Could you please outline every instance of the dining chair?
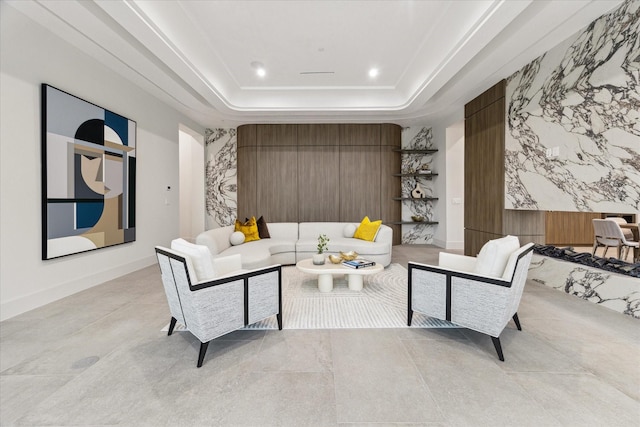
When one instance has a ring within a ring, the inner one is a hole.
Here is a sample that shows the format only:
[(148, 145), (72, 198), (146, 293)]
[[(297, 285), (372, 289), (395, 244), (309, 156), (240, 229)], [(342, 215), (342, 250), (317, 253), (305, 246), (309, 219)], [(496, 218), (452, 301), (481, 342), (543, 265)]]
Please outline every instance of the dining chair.
[[(624, 235), (627, 240), (632, 241), (634, 240), (633, 232), (629, 229), (622, 229), (622, 231)], [(605, 219), (610, 219), (614, 221), (619, 224), (628, 224), (628, 223), (625, 218), (621, 217), (608, 217)]]
[(634, 248), (635, 253), (639, 247), (640, 243), (636, 241), (628, 240), (618, 222), (610, 217), (606, 219), (593, 219), (594, 235), (594, 245), (592, 253), (594, 257), (596, 251), (599, 246), (605, 246), (603, 257), (606, 257), (606, 253), (609, 247), (617, 247), (617, 258), (625, 261), (628, 256), (629, 248)]

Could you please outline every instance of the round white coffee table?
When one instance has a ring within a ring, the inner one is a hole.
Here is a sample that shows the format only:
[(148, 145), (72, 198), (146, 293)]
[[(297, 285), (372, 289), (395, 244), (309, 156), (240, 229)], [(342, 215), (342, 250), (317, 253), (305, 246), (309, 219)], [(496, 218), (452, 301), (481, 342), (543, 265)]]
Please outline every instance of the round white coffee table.
[(348, 285), (350, 290), (360, 291), (363, 287), (363, 276), (377, 273), (383, 271), (384, 267), (377, 263), (373, 266), (357, 269), (346, 267), (341, 264), (334, 264), (327, 260), (324, 265), (317, 265), (313, 264), (312, 259), (305, 259), (297, 262), (296, 267), (301, 271), (306, 273), (318, 275), (318, 287), (321, 292), (331, 292), (333, 289), (333, 275), (338, 274), (347, 275)]

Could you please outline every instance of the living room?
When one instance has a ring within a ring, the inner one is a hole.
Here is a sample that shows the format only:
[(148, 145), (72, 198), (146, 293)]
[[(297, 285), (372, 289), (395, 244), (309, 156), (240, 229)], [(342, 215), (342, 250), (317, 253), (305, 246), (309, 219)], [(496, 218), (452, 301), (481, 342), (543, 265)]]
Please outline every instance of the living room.
[[(0, 219), (2, 228), (0, 317), (4, 334), (13, 335), (16, 323), (32, 324), (33, 316), (38, 316), (38, 309), (73, 296), (77, 298), (87, 291), (107, 283), (113, 284), (118, 293), (125, 293), (125, 287), (117, 285), (119, 279), (136, 277), (141, 271), (147, 274), (156, 267), (157, 261), (152, 248), (157, 245), (167, 246), (176, 237), (192, 238), (205, 229), (221, 225), (212, 213), (233, 205), (241, 195), (233, 194), (211, 210), (205, 209), (204, 198), (194, 196), (188, 207), (201, 206), (195, 216), (204, 221), (195, 227), (180, 228), (185, 216), (181, 210), (184, 206), (181, 180), (179, 130), (192, 132), (199, 141), (203, 162), (222, 149), (225, 143), (234, 144), (238, 140), (210, 138), (218, 130), (229, 132), (245, 124), (262, 124), (264, 116), (250, 111), (244, 123), (237, 124), (224, 115), (218, 121), (200, 113), (190, 115), (193, 104), (176, 108), (169, 89), (158, 88), (158, 76), (146, 76), (130, 72), (136, 58), (122, 58), (105, 67), (104, 58), (109, 52), (96, 50), (95, 45), (110, 44), (105, 32), (105, 40), (88, 40), (77, 42), (74, 29), (34, 2), (12, 2), (3, 0), (1, 4), (1, 98), (2, 179), (1, 184), (2, 203)], [(140, 161), (137, 179), (137, 233), (135, 242), (94, 251), (45, 261), (41, 259), (41, 172), (40, 92), (42, 83), (47, 83), (119, 113), (136, 121)], [(465, 240), (463, 209), (466, 203), (461, 167), (464, 143), (464, 105), (503, 78), (507, 78), (521, 68), (517, 67), (509, 73), (479, 82), (471, 95), (453, 92), (461, 100), (456, 110), (443, 109), (428, 120), (402, 124), (405, 129), (400, 143), (405, 148), (423, 129), (431, 136), (420, 139), (438, 148), (439, 152), (432, 157), (431, 168), (440, 174), (427, 188), (440, 198), (429, 212), (439, 224), (433, 226), (425, 225), (423, 234), (411, 234), (412, 225), (401, 226), (401, 235), (408, 234), (410, 243), (461, 252)], [(611, 346), (619, 346), (625, 367), (612, 369), (628, 373), (629, 381), (621, 392), (610, 384), (606, 385), (612, 407), (617, 400), (633, 414), (638, 414), (638, 396), (628, 391), (638, 384), (638, 372), (625, 366), (637, 357), (637, 347), (631, 344), (629, 337), (637, 338), (637, 332), (625, 323), (620, 328), (630, 333), (613, 336)], [(42, 373), (50, 375), (45, 368), (23, 365), (24, 360), (13, 359), (14, 352), (11, 360), (3, 358), (2, 372), (3, 390), (8, 386), (19, 388), (19, 380)], [(331, 336), (323, 333), (318, 337), (305, 336), (297, 343), (313, 347), (321, 347), (323, 355), (330, 342), (341, 345), (350, 340), (361, 342), (369, 339), (349, 334)], [(566, 24), (577, 26), (567, 34), (572, 35), (600, 16), (625, 4), (633, 6), (634, 2), (600, 2), (601, 11), (583, 10), (583, 16)], [(46, 325), (39, 325), (30, 336), (25, 330), (22, 352), (30, 357), (35, 355), (38, 341), (46, 331)], [(216, 367), (215, 357), (220, 356), (221, 366), (233, 367), (228, 357), (250, 358), (233, 345), (231, 349), (227, 349), (208, 359), (209, 366)], [(320, 392), (329, 394), (333, 387), (324, 370), (326, 359), (313, 357), (318, 366), (306, 367), (322, 378)], [(520, 62), (523, 67), (567, 38), (554, 39), (550, 37), (544, 49), (523, 53)], [(338, 408), (338, 413), (351, 414), (337, 419), (343, 422), (367, 421), (366, 416), (353, 409)], [(287, 119), (269, 119), (271, 124), (309, 124), (309, 116), (290, 115)], [(434, 410), (431, 418), (418, 416), (412, 421), (439, 422), (443, 425), (459, 424)], [(173, 377), (165, 370), (166, 377), (186, 387), (185, 379), (202, 385), (201, 372), (193, 372), (182, 378)], [(193, 343), (188, 342), (169, 356), (191, 361)], [(265, 342), (262, 336), (254, 342), (247, 338), (247, 353), (259, 346), (276, 346), (277, 336)], [(638, 215), (637, 208), (632, 211), (633, 200), (628, 200), (625, 206), (615, 205), (605, 210)], [(528, 307), (532, 316), (537, 310), (550, 316), (552, 312), (537, 300)], [(321, 117), (320, 123), (340, 123), (344, 111)], [(202, 183), (208, 175), (205, 168), (194, 168), (193, 181)], [(84, 315), (94, 321), (101, 308), (92, 305), (92, 313), (83, 313), (74, 320), (81, 323)], [(578, 418), (564, 419), (558, 416), (543, 420), (571, 426)], [(619, 374), (605, 372), (599, 377), (581, 379), (593, 385), (605, 378)], [(357, 120), (353, 123), (394, 123), (390, 115), (384, 119)], [(595, 324), (601, 318), (609, 318), (609, 313), (587, 311)], [(115, 417), (111, 419), (96, 419), (97, 423), (127, 423), (126, 418)], [(401, 247), (396, 254), (406, 261), (411, 259), (412, 251)], [(95, 16), (98, 4), (91, 2), (85, 6), (73, 5), (80, 10), (86, 7)], [(526, 159), (518, 158), (517, 162), (509, 164), (514, 168), (527, 168)], [(411, 210), (403, 208), (399, 221), (410, 221)], [(155, 307), (153, 322), (168, 322), (168, 313), (155, 317)], [(598, 356), (603, 363), (608, 363), (605, 351), (598, 347)], [(278, 382), (278, 387), (300, 386), (298, 378), (290, 384)], [(517, 141), (506, 142), (508, 149), (518, 152)], [(385, 335), (379, 341), (392, 346), (395, 340)], [(385, 359), (374, 367), (378, 370), (389, 369)], [(524, 182), (525, 189), (535, 188), (539, 181)], [(413, 342), (412, 351), (423, 351), (421, 342)], [(61, 375), (48, 384), (63, 385)], [(3, 392), (3, 408), (12, 402)], [(543, 342), (551, 341), (554, 333), (547, 331), (551, 335), (542, 337)], [(629, 32), (637, 31), (637, 6), (634, 25)], [(44, 418), (33, 418), (33, 424), (46, 422)], [(129, 420), (129, 424), (143, 424), (142, 419)], [(345, 358), (343, 368), (355, 367)], [(155, 293), (151, 299), (159, 305), (167, 301), (158, 301)], [(492, 355), (486, 352), (487, 363), (493, 363)], [(428, 362), (424, 362), (423, 373), (429, 371)], [(127, 314), (136, 319), (134, 310), (128, 310)], [(144, 327), (155, 324), (146, 318)], [(56, 344), (47, 341), (48, 348), (56, 348)], [(198, 417), (199, 424), (212, 424)], [(164, 335), (158, 341), (168, 346)], [(305, 353), (298, 356), (311, 359), (312, 355)], [(632, 161), (622, 161), (625, 166), (633, 165)], [(71, 2), (66, 6), (60, 3), (56, 7), (72, 7)], [(192, 90), (191, 97), (196, 100), (197, 92)], [(578, 411), (567, 411), (575, 418)], [(626, 418), (622, 417), (619, 425), (625, 425)], [(437, 98), (430, 107), (436, 110)], [(246, 213), (261, 216), (260, 211)], [(2, 345), (3, 357), (8, 349)], [(55, 335), (57, 331), (52, 330), (45, 333)], [(597, 333), (597, 340), (602, 339), (602, 333)], [(510, 424), (503, 419), (497, 424)], [(456, 203), (453, 199), (462, 199), (463, 203)], [(234, 182), (225, 182), (232, 189)], [(31, 384), (29, 390), (34, 390), (38, 387)], [(523, 201), (512, 199), (514, 205)], [(511, 209), (527, 207), (512, 205)], [(544, 290), (533, 288), (541, 295)], [(533, 192), (535, 197), (540, 197), (540, 192)], [(56, 309), (64, 312), (64, 305)], [(117, 402), (125, 407), (125, 400)], [(490, 394), (496, 390), (484, 389)], [(134, 36), (129, 42), (136, 44)], [(619, 154), (620, 159), (629, 154)], [(127, 323), (123, 313), (122, 323)], [(572, 308), (574, 302), (566, 302)], [(117, 406), (111, 401), (110, 408)], [(15, 366), (24, 366), (22, 371)], [(261, 424), (254, 419), (252, 424)], [(441, 366), (446, 370), (452, 366)], [(614, 319), (613, 325), (620, 326)], [(515, 342), (517, 334), (510, 341)]]

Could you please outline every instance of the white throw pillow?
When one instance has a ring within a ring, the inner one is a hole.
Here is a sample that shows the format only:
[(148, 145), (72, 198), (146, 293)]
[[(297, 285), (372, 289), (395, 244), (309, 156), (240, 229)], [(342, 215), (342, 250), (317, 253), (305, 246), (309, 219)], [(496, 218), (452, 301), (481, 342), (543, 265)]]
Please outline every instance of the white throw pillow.
[(344, 227), (343, 232), (343, 236), (347, 238), (352, 238), (354, 235), (357, 228), (356, 225), (352, 224), (348, 224)]
[(190, 257), (195, 270), (196, 278), (191, 278), (197, 282), (195, 283), (207, 280), (211, 280), (215, 278), (216, 274), (213, 263), (213, 258), (207, 246), (193, 244), (181, 238), (171, 241), (171, 249), (181, 252)]
[(245, 239), (245, 235), (240, 231), (235, 231), (230, 235), (229, 240), (230, 244), (234, 246), (244, 243)]
[(502, 277), (507, 263), (511, 254), (515, 251), (520, 248), (519, 239), (515, 236), (505, 236), (505, 237), (488, 241), (482, 248), (477, 257), (474, 273), (481, 275), (495, 277)]

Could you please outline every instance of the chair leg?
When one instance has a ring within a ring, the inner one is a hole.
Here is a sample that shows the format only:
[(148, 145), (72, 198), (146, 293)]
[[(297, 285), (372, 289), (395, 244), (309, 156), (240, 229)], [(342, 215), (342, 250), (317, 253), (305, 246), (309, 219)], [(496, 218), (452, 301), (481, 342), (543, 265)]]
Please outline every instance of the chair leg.
[(499, 337), (494, 337), (492, 336), (491, 338), (500, 361), (504, 361), (504, 359), (500, 342)]
[(413, 313), (413, 310), (409, 308), (408, 311), (407, 326), (411, 326)]
[(595, 240), (593, 247), (592, 253), (592, 257), (595, 257), (595, 254), (598, 246), (598, 242), (596, 241)]
[(282, 314), (280, 313), (278, 313), (277, 316), (278, 329), (281, 330), (282, 330)]
[(514, 323), (516, 324), (517, 329), (521, 331), (522, 330), (517, 313), (516, 311), (513, 316)]
[(606, 258), (606, 254), (608, 250), (609, 246), (605, 245), (604, 248), (604, 250), (602, 258)]
[(197, 367), (199, 368), (202, 366), (205, 355), (207, 351), (208, 346), (210, 341), (209, 341), (205, 343), (201, 343), (198, 360)]
[(176, 318), (172, 317), (171, 318), (170, 325), (168, 331), (168, 336), (172, 335), (172, 333), (175, 327), (177, 320)]

